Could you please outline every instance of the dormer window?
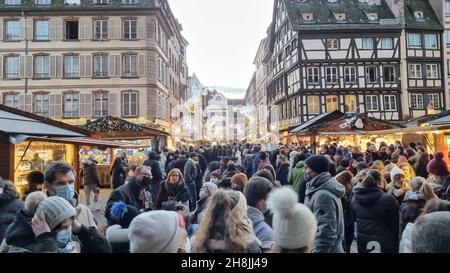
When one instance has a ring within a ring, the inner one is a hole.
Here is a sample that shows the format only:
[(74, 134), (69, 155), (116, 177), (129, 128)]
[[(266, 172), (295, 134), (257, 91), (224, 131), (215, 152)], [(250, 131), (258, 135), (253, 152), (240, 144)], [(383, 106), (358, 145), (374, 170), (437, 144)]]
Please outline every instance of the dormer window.
[(338, 50), (339, 48), (339, 43), (337, 38), (328, 38), (327, 41), (327, 49), (330, 50)]
[(346, 14), (341, 12), (342, 13), (334, 13), (334, 15), (336, 19), (336, 20), (340, 21), (344, 21), (346, 18)]
[(415, 11), (414, 14), (415, 18), (419, 19), (423, 19), (424, 16), (423, 11)]
[(312, 21), (314, 17), (313, 14), (314, 13), (303, 13), (302, 16), (304, 21)]
[(374, 21), (378, 19), (378, 15), (377, 13), (371, 12), (372, 13), (367, 13), (367, 16), (370, 21)]
[(328, 0), (329, 3), (336, 3), (338, 1), (336, 0)]
[(368, 1), (366, 0), (359, 0), (359, 3), (367, 4)]

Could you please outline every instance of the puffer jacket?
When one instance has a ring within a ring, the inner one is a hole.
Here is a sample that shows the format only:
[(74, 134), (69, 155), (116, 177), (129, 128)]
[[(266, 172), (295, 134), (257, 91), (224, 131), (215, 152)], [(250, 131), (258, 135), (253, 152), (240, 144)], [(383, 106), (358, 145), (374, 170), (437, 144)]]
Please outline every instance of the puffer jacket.
[(315, 215), (318, 225), (316, 237), (314, 241), (312, 252), (315, 253), (343, 253), (344, 227), (344, 219), (341, 198), (345, 193), (345, 187), (336, 181), (327, 171), (312, 178), (306, 186), (305, 205), (308, 206)]
[(304, 161), (299, 161), (292, 170), (288, 177), (288, 182), (293, 188), (296, 192), (299, 192), (300, 186), (303, 181), (304, 175), (304, 168), (305, 164)]
[(414, 223), (415, 219), (420, 215), (425, 205), (426, 201), (423, 195), (418, 192), (408, 191), (406, 194), (402, 204), (400, 206), (400, 211), (399, 230), (400, 238), (403, 231), (408, 223)]
[(24, 208), (23, 202), (19, 198), (19, 194), (12, 183), (8, 182), (4, 182), (4, 190), (2, 194), (0, 194), (0, 243), (4, 239), (6, 230), (10, 224), (14, 221), (17, 213)]
[(248, 206), (247, 212), (247, 216), (251, 221), (253, 225), (253, 230), (255, 235), (259, 240), (263, 242), (268, 241), (273, 241), (273, 231), (271, 227), (265, 222), (265, 219), (263, 213), (258, 210), (258, 209), (251, 206)]
[(100, 179), (98, 173), (98, 168), (97, 161), (93, 160), (88, 160), (83, 162), (83, 167), (81, 171), (80, 176), (83, 177), (83, 181), (84, 185), (95, 185), (100, 184)]
[(371, 188), (365, 188), (361, 186), (356, 186), (353, 190), (354, 196), (351, 202), (351, 207), (353, 218), (356, 222), (358, 253), (378, 252), (385, 253), (394, 253), (398, 252), (399, 242), (399, 207), (395, 197), (384, 192), (379, 187)]

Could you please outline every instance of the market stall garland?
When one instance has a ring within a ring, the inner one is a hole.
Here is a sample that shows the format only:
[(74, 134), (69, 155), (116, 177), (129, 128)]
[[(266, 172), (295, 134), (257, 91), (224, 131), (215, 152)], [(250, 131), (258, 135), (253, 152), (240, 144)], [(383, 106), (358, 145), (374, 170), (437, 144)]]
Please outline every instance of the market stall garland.
[(144, 128), (138, 125), (116, 117), (110, 116), (105, 116), (107, 117), (100, 118), (94, 121), (90, 121), (81, 127), (88, 130), (92, 132), (143, 132)]

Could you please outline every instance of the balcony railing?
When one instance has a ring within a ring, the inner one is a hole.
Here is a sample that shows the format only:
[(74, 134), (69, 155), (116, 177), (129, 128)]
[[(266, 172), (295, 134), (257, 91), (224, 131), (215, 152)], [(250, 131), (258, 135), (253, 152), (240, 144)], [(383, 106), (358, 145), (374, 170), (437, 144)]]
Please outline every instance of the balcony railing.
[(8, 10), (8, 11), (17, 9), (18, 10), (56, 10), (71, 9), (69, 10), (78, 9), (113, 9), (136, 8), (157, 8), (157, 5), (154, 0), (138, 0), (136, 4), (132, 1), (127, 3), (122, 0), (109, 0), (108, 3), (101, 3), (101, 1), (89, 0), (80, 0), (80, 4), (71, 4), (72, 2), (67, 3), (67, 0), (51, 0), (51, 3), (47, 5), (38, 4), (36, 0), (22, 0), (21, 4), (17, 5), (6, 5), (4, 0), (0, 2), (0, 10)]

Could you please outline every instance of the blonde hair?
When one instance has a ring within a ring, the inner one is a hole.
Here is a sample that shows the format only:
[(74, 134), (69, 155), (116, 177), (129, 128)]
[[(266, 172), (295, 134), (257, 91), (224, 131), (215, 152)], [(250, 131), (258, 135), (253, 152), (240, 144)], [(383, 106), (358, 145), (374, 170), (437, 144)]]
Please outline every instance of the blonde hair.
[(210, 198), (200, 224), (199, 229), (194, 238), (192, 253), (205, 253), (209, 252), (208, 245), (209, 240), (222, 240), (226, 243), (224, 251), (228, 253), (244, 253), (248, 251), (249, 247), (248, 239), (253, 239), (253, 230), (251, 221), (247, 217), (247, 205), (244, 195), (238, 191), (226, 190), (220, 189), (213, 194)]
[(179, 175), (179, 180), (183, 181), (184, 183), (184, 179), (183, 174), (178, 168), (173, 168), (175, 169), (171, 169), (167, 175), (166, 182), (170, 182), (169, 181), (170, 176), (174, 174), (175, 173)]
[(409, 185), (411, 190), (415, 192), (418, 192), (424, 196), (425, 200), (429, 200), (438, 198), (434, 192), (433, 187), (430, 182), (428, 182), (425, 178), (421, 177), (415, 177), (411, 180)]
[(403, 162), (399, 164), (398, 165), (401, 170), (402, 168), (403, 167), (407, 167), (409, 170), (409, 177), (406, 177), (406, 173), (405, 176), (407, 180), (410, 180), (416, 176), (415, 172), (411, 165), (407, 162)]
[(384, 168), (384, 164), (381, 160), (378, 160), (374, 161), (374, 162), (371, 168), (371, 169), (375, 169), (378, 170), (384, 175), (385, 170)]

